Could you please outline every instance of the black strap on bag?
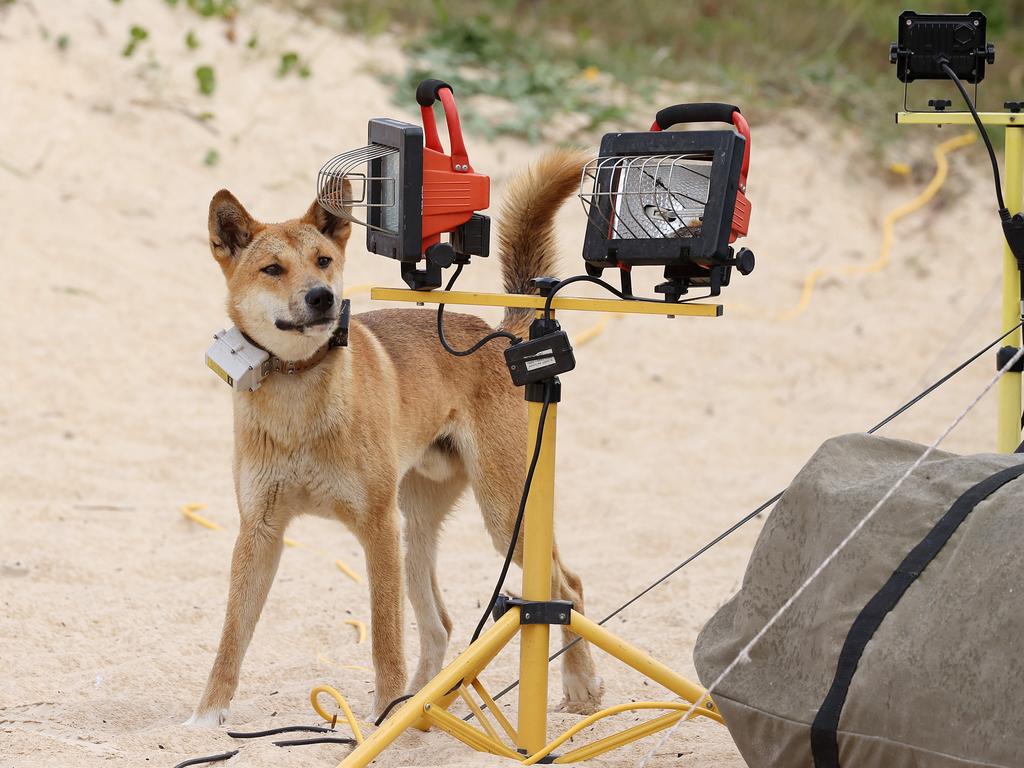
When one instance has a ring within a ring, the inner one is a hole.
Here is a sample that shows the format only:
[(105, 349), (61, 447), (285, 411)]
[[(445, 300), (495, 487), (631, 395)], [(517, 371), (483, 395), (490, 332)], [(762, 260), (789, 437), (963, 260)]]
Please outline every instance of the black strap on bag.
[(839, 656), (836, 673), (831, 686), (811, 726), (811, 745), (815, 768), (840, 768), (837, 732), (842, 711), (857, 667), (865, 648), (888, 614), (898, 603), (906, 591), (941, 551), (960, 525), (977, 505), (1008, 483), (1024, 474), (1024, 463), (998, 472), (973, 486), (959, 497), (940, 520), (906, 557), (884, 585), (864, 607), (852, 624)]

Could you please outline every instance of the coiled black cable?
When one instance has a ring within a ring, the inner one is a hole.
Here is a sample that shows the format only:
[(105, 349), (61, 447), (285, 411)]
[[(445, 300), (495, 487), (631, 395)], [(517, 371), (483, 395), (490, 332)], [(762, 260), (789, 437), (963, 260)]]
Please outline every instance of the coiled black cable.
[[(522, 339), (509, 332), (499, 330), (488, 334), (465, 350), (457, 350), (450, 346), (444, 334), (443, 320), (444, 304), (439, 302), (437, 310), (437, 331), (439, 340), (442, 346), (449, 354), (460, 357), (469, 356), (491, 341), (501, 338), (507, 338), (512, 344), (519, 343)], [(445, 289), (447, 291), (451, 291), (465, 264), (459, 263), (456, 268)]]

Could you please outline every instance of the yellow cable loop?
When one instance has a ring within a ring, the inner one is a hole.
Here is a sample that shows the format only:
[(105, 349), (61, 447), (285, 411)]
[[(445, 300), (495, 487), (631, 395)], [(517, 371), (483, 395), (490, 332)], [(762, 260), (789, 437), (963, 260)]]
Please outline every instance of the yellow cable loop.
[(334, 716), (328, 715), (318, 702), (318, 696), (322, 693), (326, 693), (334, 699), (342, 711), (352, 732), (357, 744), (361, 744), (364, 739), (358, 723), (344, 697), (334, 688), (328, 685), (319, 685), (310, 690), (310, 701), (313, 709), (325, 722), (330, 723), (334, 720)]
[[(933, 199), (948, 177), (948, 153), (967, 146), (976, 141), (976, 133), (969, 132), (945, 141), (936, 146), (933, 152), (936, 167), (934, 175), (922, 191), (912, 199), (889, 212), (883, 220), (883, 238), (878, 257), (871, 263), (864, 265), (847, 265), (841, 268), (817, 267), (805, 277), (799, 301), (792, 307), (769, 316), (770, 319), (782, 322), (792, 320), (805, 312), (810, 304), (816, 284), (823, 278), (831, 274), (851, 277), (879, 272), (889, 266), (891, 249), (894, 238), (894, 226), (897, 221), (921, 209)], [(759, 312), (743, 312), (755, 316)]]
[[(605, 313), (594, 325), (578, 334), (571, 339), (571, 344), (577, 348), (582, 346), (588, 343), (601, 334), (607, 327), (613, 316), (613, 313)], [(622, 317), (617, 315), (615, 317)]]
[(357, 644), (362, 644), (366, 641), (367, 633), (366, 624), (360, 620), (354, 619), (346, 619), (344, 623), (355, 628), (357, 632)]
[[(522, 765), (532, 765), (538, 762), (578, 733), (601, 719), (623, 712), (653, 709), (679, 711), (679, 718), (684, 717), (692, 705), (688, 702), (632, 702), (606, 708), (581, 720), (536, 753), (521, 762)], [(708, 710), (701, 707), (696, 707), (691, 718), (700, 715), (711, 716), (714, 720), (716, 716)]]
[(361, 576), (348, 565), (340, 559), (335, 559), (334, 562), (337, 568), (348, 577), (357, 583), (361, 584), (363, 580)]
[(198, 514), (196, 510), (205, 509), (207, 505), (200, 503), (181, 505), (180, 509), (183, 515), (188, 519), (210, 530), (218, 531), (224, 529), (220, 525)]

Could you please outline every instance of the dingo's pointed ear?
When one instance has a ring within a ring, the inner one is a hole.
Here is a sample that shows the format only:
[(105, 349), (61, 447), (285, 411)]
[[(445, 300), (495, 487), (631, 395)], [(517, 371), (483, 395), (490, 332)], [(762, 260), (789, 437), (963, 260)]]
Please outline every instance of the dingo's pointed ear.
[(222, 189), (214, 195), (210, 203), (208, 224), (211, 249), (214, 256), (223, 269), (227, 270), (234, 257), (250, 243), (259, 226), (242, 205), (228, 190)]
[[(302, 222), (314, 226), (323, 234), (335, 242), (338, 246), (343, 248), (351, 233), (351, 224), (348, 219), (338, 216), (322, 207), (318, 201), (314, 201), (302, 218)], [(344, 210), (350, 212), (351, 208), (352, 195), (350, 183), (347, 178), (342, 181), (339, 189), (335, 181), (333, 188), (327, 188), (326, 193), (332, 204), (336, 205), (340, 203)]]

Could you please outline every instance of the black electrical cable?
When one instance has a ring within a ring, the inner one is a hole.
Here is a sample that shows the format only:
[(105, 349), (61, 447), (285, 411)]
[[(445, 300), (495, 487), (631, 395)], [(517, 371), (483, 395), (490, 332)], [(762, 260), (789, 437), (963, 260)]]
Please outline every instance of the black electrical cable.
[(512, 533), (501, 571), (489, 600), (472, 636), (471, 643), (477, 640), (484, 628), (494, 606), (497, 601), (511, 565), (523, 522), (525, 510), (535, 471), (541, 451), (543, 440), (546, 419), (551, 399), (552, 383), (544, 382), (544, 398), (538, 421), (537, 434)]
[[(476, 352), (486, 344), (495, 339), (504, 338), (508, 339), (512, 344), (519, 343), (522, 339), (506, 331), (495, 331), (485, 336), (466, 350), (456, 350), (449, 345), (444, 334), (443, 321), (444, 304), (439, 302), (437, 310), (437, 332), (440, 343), (449, 354), (460, 357), (468, 356)], [(464, 265), (460, 262), (444, 290), (450, 291), (463, 269)]]
[(315, 738), (285, 740), (272, 742), (273, 746), (283, 747), (287, 747), (311, 745), (328, 743), (335, 744), (343, 744), (352, 745), (356, 744), (356, 739), (347, 737), (313, 737)]
[[(783, 489), (708, 542), (671, 569), (596, 623), (602, 626), (634, 603), (670, 578), (681, 569), (732, 534), (778, 501), (786, 490)], [(873, 434), (913, 406), (940, 386), (948, 381), (986, 353), (1006, 337), (1022, 327), (1024, 323), (1020, 323), (1000, 336), (972, 355), (869, 429), (866, 434)], [(551, 655), (548, 659), (549, 663), (563, 654), (581, 640), (577, 637)], [(520, 680), (516, 680), (493, 696), (493, 700), (497, 700), (518, 686)], [(471, 720), (474, 716), (471, 712), (464, 720)]]
[(590, 275), (577, 275), (560, 280), (555, 284), (547, 295), (544, 307), (544, 319), (549, 321), (552, 303), (556, 293), (566, 286), (578, 282), (589, 282), (600, 286), (621, 299), (651, 303), (668, 306), (675, 304), (683, 304), (710, 298), (712, 294), (703, 295), (681, 300), (677, 302), (667, 302), (663, 300), (636, 296), (631, 294), (627, 294), (601, 279)]
[(974, 104), (959, 77), (949, 64), (943, 61), (940, 66), (960, 92), (980, 132), (989, 155), (992, 167), (997, 201), (1001, 218), (1006, 219), (1010, 217), (1004, 202), (997, 157), (986, 128), (982, 122)]
[(235, 750), (210, 756), (191, 758), (178, 764), (173, 768), (186, 768), (190, 766), (228, 760), (235, 755), (238, 754), (238, 750)]
[(375, 726), (379, 727), (390, 713), (395, 706), (413, 697), (414, 694), (406, 694), (393, 699), (384, 709), (374, 722)]
[(953, 377), (984, 354), (988, 352), (1002, 340), (1024, 326), (1024, 321), (1005, 332), (999, 337), (977, 352), (921, 392), (877, 424), (866, 432), (869, 434), (873, 434), (914, 405), (933, 391)]
[(247, 732), (227, 731), (226, 735), (235, 739), (247, 739), (258, 738), (286, 733), (295, 732), (334, 733), (336, 729), (322, 726), (300, 726), (288, 726), (253, 732)]

